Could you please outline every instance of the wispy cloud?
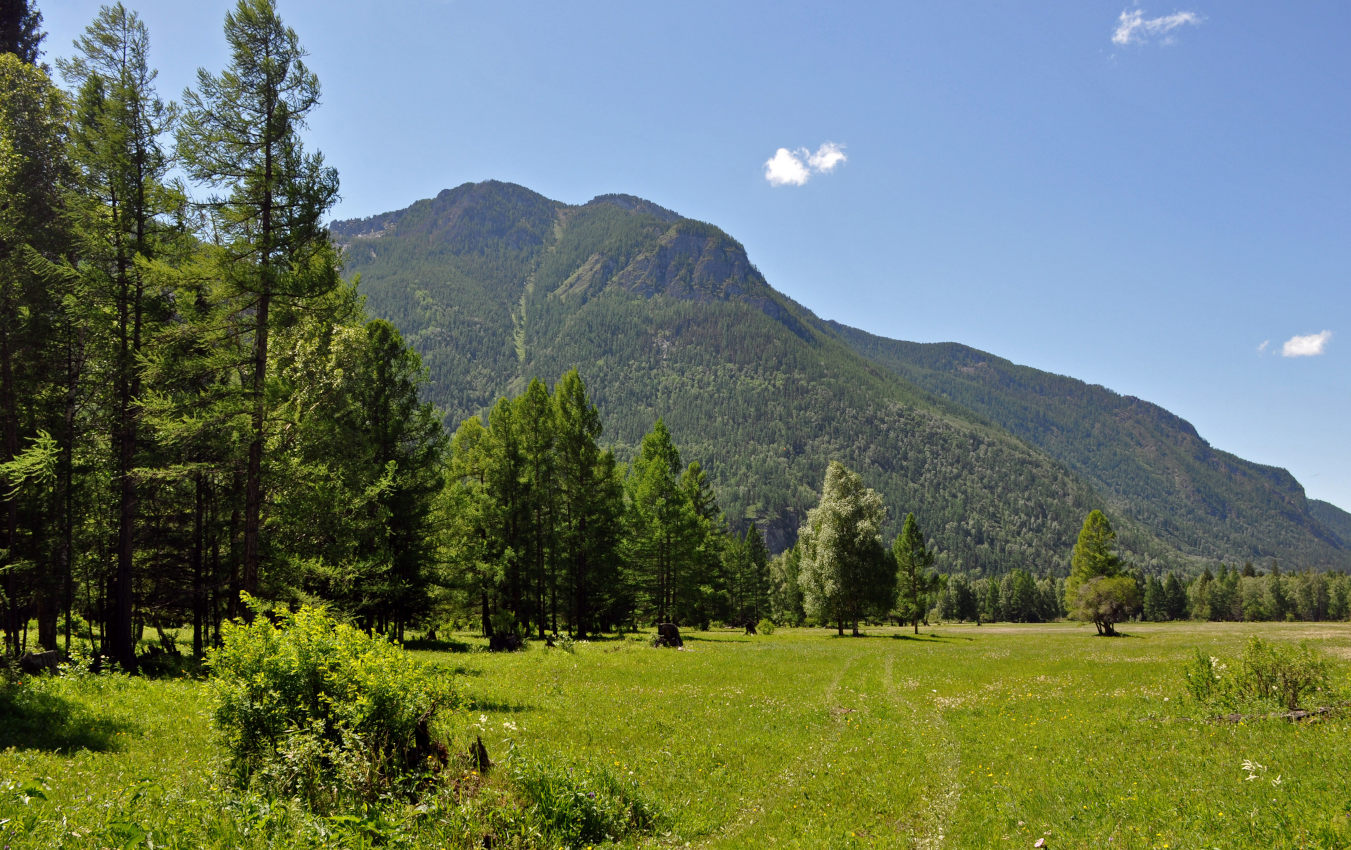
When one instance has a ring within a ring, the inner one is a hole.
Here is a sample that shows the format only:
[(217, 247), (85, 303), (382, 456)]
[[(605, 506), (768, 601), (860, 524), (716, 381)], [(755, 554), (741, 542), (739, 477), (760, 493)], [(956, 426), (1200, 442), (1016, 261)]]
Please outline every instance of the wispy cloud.
[(832, 142), (825, 142), (814, 153), (805, 148), (791, 149), (780, 147), (771, 158), (764, 163), (765, 179), (773, 186), (791, 185), (796, 186), (804, 185), (815, 174), (831, 173), (836, 167), (848, 160), (842, 145)]
[(1118, 19), (1118, 24), (1112, 36), (1112, 43), (1122, 46), (1153, 41), (1160, 41), (1166, 45), (1174, 41), (1173, 31), (1184, 26), (1199, 26), (1203, 19), (1199, 14), (1189, 11), (1182, 11), (1154, 18), (1145, 18), (1143, 10), (1137, 9), (1122, 11)]
[(1281, 353), (1285, 357), (1298, 357), (1317, 356), (1323, 354), (1328, 343), (1334, 334), (1329, 330), (1325, 330), (1319, 333), (1306, 335), (1297, 335), (1284, 342)]
[(1270, 340), (1265, 340), (1260, 344), (1258, 346), (1256, 351), (1260, 354), (1265, 353), (1268, 348), (1270, 344)]

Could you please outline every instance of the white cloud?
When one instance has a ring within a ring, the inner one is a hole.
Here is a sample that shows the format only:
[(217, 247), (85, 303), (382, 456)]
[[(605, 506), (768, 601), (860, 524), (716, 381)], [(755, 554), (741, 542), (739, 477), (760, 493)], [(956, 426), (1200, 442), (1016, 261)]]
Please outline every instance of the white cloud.
[(810, 177), (810, 172), (800, 156), (806, 151), (792, 152), (782, 147), (777, 149), (775, 155), (765, 162), (765, 177), (772, 186), (791, 185), (799, 186), (806, 183)]
[(780, 146), (772, 157), (764, 163), (765, 178), (773, 186), (791, 185), (796, 186), (804, 185), (814, 174), (830, 173), (840, 164), (847, 161), (842, 145), (832, 142), (825, 142), (814, 153), (805, 148), (790, 150)]
[(1326, 346), (1332, 336), (1332, 331), (1325, 330), (1320, 333), (1293, 337), (1285, 342), (1282, 347), (1282, 356), (1287, 357), (1316, 356), (1323, 354)]
[(1257, 352), (1260, 354), (1266, 351), (1270, 344), (1270, 340), (1264, 340), (1257, 348)]
[(831, 142), (826, 142), (820, 146), (816, 152), (809, 157), (808, 162), (813, 170), (820, 173), (830, 173), (838, 164), (848, 161), (841, 145)]
[(1173, 41), (1172, 31), (1184, 26), (1199, 26), (1203, 18), (1197, 13), (1188, 11), (1176, 12), (1169, 15), (1146, 19), (1142, 10), (1136, 9), (1121, 12), (1118, 21), (1118, 25), (1112, 36), (1112, 43), (1123, 46), (1135, 43), (1143, 43), (1157, 38), (1166, 44)]

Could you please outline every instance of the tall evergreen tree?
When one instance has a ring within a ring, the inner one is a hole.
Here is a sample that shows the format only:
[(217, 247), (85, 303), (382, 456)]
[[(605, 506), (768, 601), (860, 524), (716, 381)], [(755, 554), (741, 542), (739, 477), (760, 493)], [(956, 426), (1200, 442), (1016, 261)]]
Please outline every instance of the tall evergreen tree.
[(522, 517), (523, 563), (527, 572), (528, 593), (532, 601), (527, 622), (532, 622), (540, 640), (544, 639), (546, 630), (557, 631), (557, 588), (555, 522), (555, 445), (556, 441), (555, 412), (547, 389), (542, 381), (533, 378), (522, 396), (515, 401), (513, 418), (522, 460), (521, 469), (524, 498)]
[(95, 304), (111, 306), (112, 328), (98, 336), (110, 348), (102, 359), (111, 364), (110, 398), (106, 401), (113, 488), (116, 565), (109, 585), (111, 596), (108, 629), (111, 653), (127, 670), (135, 667), (132, 627), (137, 500), (136, 469), (141, 432), (139, 406), (142, 399), (142, 358), (144, 344), (153, 330), (146, 323), (163, 321), (168, 310), (165, 299), (147, 293), (141, 262), (153, 258), (167, 229), (160, 219), (179, 204), (162, 182), (169, 163), (159, 139), (172, 128), (174, 109), (160, 100), (153, 85), (156, 74), (148, 62), (149, 37), (139, 17), (119, 3), (103, 8), (76, 43), (79, 53), (75, 58), (56, 62), (64, 77), (78, 91), (72, 133), (72, 153), (82, 178), (78, 200), (72, 206), (78, 211), (83, 276), (86, 290)]
[(627, 485), (629, 496), (628, 540), (630, 547), (630, 561), (637, 573), (637, 583), (643, 593), (642, 608), (659, 623), (675, 620), (681, 610), (679, 593), (681, 568), (692, 560), (691, 529), (697, 519), (686, 493), (680, 488), (681, 458), (663, 421), (659, 418), (643, 440), (631, 467)]
[(896, 609), (900, 619), (910, 622), (917, 635), (920, 620), (925, 618), (928, 607), (928, 597), (938, 586), (938, 575), (932, 571), (933, 555), (927, 547), (913, 513), (908, 513), (904, 522), (902, 531), (893, 542), (891, 553), (897, 567), (897, 598)]
[(576, 368), (564, 374), (554, 388), (553, 400), (556, 420), (557, 540), (561, 572), (568, 591), (568, 621), (574, 635), (584, 640), (595, 628), (615, 595), (620, 581), (618, 557), (623, 513), (623, 493), (612, 451), (599, 449), (602, 427), (597, 409), (587, 397), (585, 386)]
[(61, 208), (71, 180), (66, 149), (67, 103), (40, 68), (24, 63), (14, 53), (0, 53), (0, 514), (0, 567), (5, 613), (3, 625), (11, 652), (19, 649), (21, 632), (32, 612), (38, 615), (41, 642), (54, 648), (57, 581), (52, 566), (58, 559), (53, 547), (59, 499), (56, 476), (19, 477), (20, 457), (49, 445), (53, 462), (69, 469), (71, 443), (62, 428), (64, 400), (59, 388), (65, 381), (61, 329), (65, 286), (54, 287), (34, 270), (34, 259), (53, 261), (67, 252), (71, 244)]
[(263, 558), (264, 454), (269, 407), (268, 380), (269, 336), (280, 317), (273, 314), (274, 307), (287, 312), (298, 302), (329, 291), (337, 284), (336, 257), (320, 219), (337, 198), (338, 177), (318, 153), (306, 153), (301, 138), (307, 116), (319, 103), (319, 82), (302, 61), (305, 54), (294, 31), (283, 25), (273, 0), (241, 0), (225, 19), (225, 34), (232, 54), (229, 66), (218, 76), (200, 68), (196, 89), (184, 92), (186, 109), (178, 136), (179, 156), (188, 175), (206, 185), (228, 190), (205, 203), (219, 241), (216, 253), (218, 274), (234, 296), (252, 350), (243, 385), (250, 428), (244, 486), (242, 589), (256, 592)]
[(0, 0), (0, 53), (11, 53), (25, 64), (37, 65), (40, 55), (40, 45), (46, 35), (41, 31), (42, 15), (34, 3), (24, 0)]
[(1072, 554), (1070, 575), (1066, 582), (1066, 604), (1072, 616), (1094, 623), (1100, 635), (1115, 636), (1115, 623), (1133, 614), (1140, 604), (1140, 588), (1133, 577), (1121, 575), (1121, 563), (1115, 551), (1115, 533), (1105, 515), (1095, 508), (1085, 519)]

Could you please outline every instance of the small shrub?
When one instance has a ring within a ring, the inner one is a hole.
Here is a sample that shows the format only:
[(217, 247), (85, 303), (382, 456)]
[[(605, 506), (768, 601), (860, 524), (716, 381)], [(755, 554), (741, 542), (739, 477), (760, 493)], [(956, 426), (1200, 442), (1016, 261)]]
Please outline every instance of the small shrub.
[(1328, 660), (1320, 655), (1305, 641), (1296, 646), (1263, 641), (1255, 636), (1249, 639), (1239, 660), (1232, 664), (1198, 651), (1183, 672), (1188, 694), (1201, 705), (1237, 711), (1276, 706), (1286, 711), (1295, 711), (1309, 697), (1330, 688), (1330, 670)]
[(314, 808), (323, 809), (349, 799), (370, 801), (419, 781), (444, 755), (444, 749), (433, 740), (430, 725), (437, 711), (454, 705), (453, 691), (444, 675), (424, 666), (391, 642), (337, 622), (324, 609), (307, 607), (281, 617), (278, 625), (259, 614), (251, 625), (227, 624), (221, 645), (208, 658), (216, 702), (215, 720), (225, 740), (233, 776), (242, 788), (256, 783), (268, 790), (303, 799)]
[(775, 632), (776, 626), (772, 620), (767, 618), (763, 618), (756, 624), (756, 629), (757, 633), (765, 635), (771, 635)]
[(517, 754), (510, 761), (510, 774), (513, 785), (526, 799), (545, 836), (568, 847), (580, 847), (610, 841), (619, 841), (629, 835), (652, 832), (664, 823), (664, 819), (650, 803), (643, 799), (635, 784), (618, 779), (602, 766), (584, 769), (560, 768), (551, 762), (527, 760)]

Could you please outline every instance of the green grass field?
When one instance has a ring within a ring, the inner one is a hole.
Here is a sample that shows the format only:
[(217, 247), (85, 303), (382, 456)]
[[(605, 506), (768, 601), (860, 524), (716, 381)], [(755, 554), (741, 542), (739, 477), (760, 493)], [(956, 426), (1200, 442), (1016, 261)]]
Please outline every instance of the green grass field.
[[(1273, 641), (1311, 640), (1336, 661), (1337, 686), (1351, 688), (1351, 625), (1129, 625), (1122, 639), (1097, 639), (1089, 626), (940, 626), (914, 634), (874, 628), (866, 638), (840, 638), (825, 630), (791, 630), (752, 638), (728, 631), (690, 634), (686, 651), (654, 650), (635, 637), (579, 644), (573, 653), (536, 646), (521, 654), (419, 652), (420, 657), (457, 670), (467, 706), (448, 721), (458, 749), (479, 733), (498, 762), (515, 746), (517, 758), (571, 769), (577, 788), (603, 776), (628, 784), (663, 817), (659, 827), (629, 844), (717, 848), (988, 847), (1123, 848), (1351, 847), (1351, 715), (1344, 712), (1297, 725), (1279, 720), (1208, 722), (1186, 698), (1181, 671), (1196, 649), (1234, 659), (1251, 633)], [(499, 846), (554, 846), (484, 807), (513, 797), (499, 770), (458, 788), (478, 787), (478, 810), (465, 816), (446, 790), (443, 805), (336, 819), (317, 819), (285, 803), (240, 796), (221, 786), (206, 685), (201, 681), (94, 677), (23, 683), (0, 699), (0, 847), (391, 846), (469, 846), (491, 831)]]

